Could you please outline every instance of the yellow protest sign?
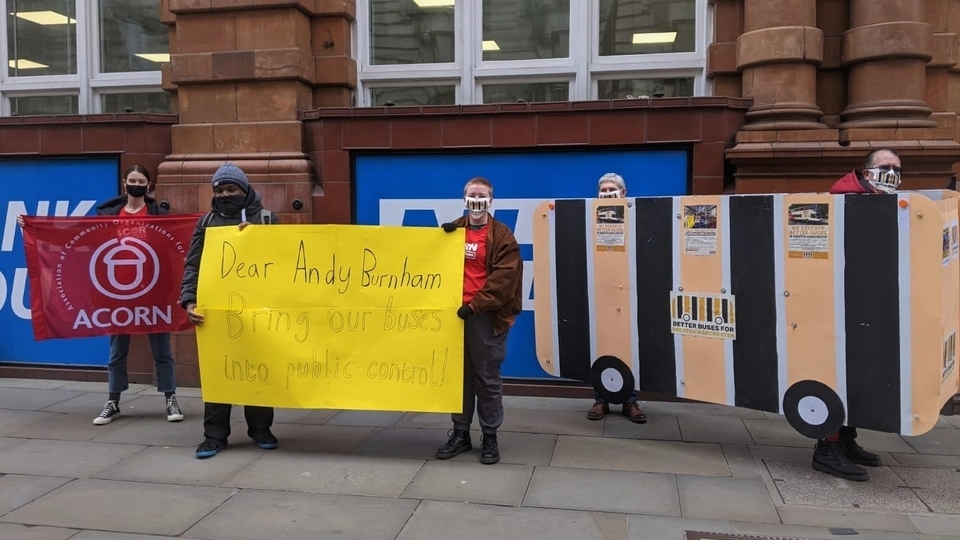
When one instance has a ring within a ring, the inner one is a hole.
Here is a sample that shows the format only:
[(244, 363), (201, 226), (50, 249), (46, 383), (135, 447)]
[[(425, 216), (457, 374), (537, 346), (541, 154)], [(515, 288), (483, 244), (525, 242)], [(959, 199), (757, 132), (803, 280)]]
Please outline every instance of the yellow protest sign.
[(323, 408), (441, 412), (460, 412), (463, 386), (463, 322), (455, 315), (462, 302), (464, 232), (446, 233), (437, 228), (318, 225), (251, 225), (240, 232), (236, 226), (207, 228), (198, 284), (198, 309), (206, 318), (197, 332), (203, 400), (210, 402), (298, 408)]

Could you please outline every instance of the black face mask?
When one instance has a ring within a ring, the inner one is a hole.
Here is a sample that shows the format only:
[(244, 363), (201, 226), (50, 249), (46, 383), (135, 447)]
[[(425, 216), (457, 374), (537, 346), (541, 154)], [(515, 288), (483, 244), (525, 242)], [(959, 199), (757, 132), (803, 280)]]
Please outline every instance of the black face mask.
[(144, 197), (148, 191), (148, 187), (143, 185), (134, 185), (127, 184), (125, 187), (126, 193), (131, 197), (139, 198), (140, 197)]
[(212, 209), (218, 213), (226, 217), (238, 217), (245, 206), (246, 200), (246, 195), (230, 195), (232, 196), (213, 197), (212, 204)]

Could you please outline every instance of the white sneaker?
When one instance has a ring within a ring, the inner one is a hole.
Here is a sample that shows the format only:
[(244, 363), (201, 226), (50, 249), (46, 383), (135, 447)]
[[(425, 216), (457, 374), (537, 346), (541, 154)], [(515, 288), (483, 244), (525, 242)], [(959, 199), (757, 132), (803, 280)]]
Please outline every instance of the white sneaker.
[(175, 395), (172, 395), (166, 399), (166, 410), (167, 420), (171, 422), (183, 421), (184, 416), (177, 402)]
[(109, 423), (114, 419), (120, 417), (120, 411), (116, 401), (107, 401), (100, 415), (93, 420), (93, 424), (98, 425), (104, 425)]

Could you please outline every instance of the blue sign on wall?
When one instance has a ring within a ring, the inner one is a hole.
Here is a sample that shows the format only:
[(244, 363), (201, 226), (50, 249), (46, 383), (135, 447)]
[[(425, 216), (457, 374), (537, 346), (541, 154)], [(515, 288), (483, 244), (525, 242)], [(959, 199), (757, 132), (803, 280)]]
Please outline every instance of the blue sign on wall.
[(60, 216), (93, 215), (95, 206), (100, 202), (117, 194), (119, 182), (118, 161), (114, 159), (47, 159), (0, 161), (0, 205), (5, 211), (0, 249), (0, 326), (3, 330), (0, 342), (0, 362), (47, 365), (106, 366), (109, 346), (107, 337), (35, 342), (30, 317), (29, 286), (21, 231), (17, 223), (17, 215)]
[(539, 365), (535, 353), (533, 308), (532, 233), (533, 210), (546, 199), (596, 197), (598, 179), (607, 172), (616, 172), (625, 178), (629, 196), (663, 196), (682, 195), (688, 193), (688, 153), (684, 150), (644, 150), (640, 151), (593, 151), (484, 154), (384, 155), (361, 155), (356, 158), (355, 169), (356, 219), (358, 224), (421, 226), (436, 226), (464, 214), (462, 191), (465, 182), (476, 176), (486, 177), (494, 186), (492, 214), (511, 228), (517, 238), (524, 261), (524, 311), (518, 317), (508, 339), (507, 357), (502, 367), (503, 376), (514, 378), (548, 378)]

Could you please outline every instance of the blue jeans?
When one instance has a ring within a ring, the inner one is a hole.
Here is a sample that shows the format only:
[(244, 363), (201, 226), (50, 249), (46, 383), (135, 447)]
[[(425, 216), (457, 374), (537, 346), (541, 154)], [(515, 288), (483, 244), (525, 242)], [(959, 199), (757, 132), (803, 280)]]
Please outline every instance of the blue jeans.
[[(164, 393), (173, 393), (176, 389), (174, 373), (174, 362), (171, 351), (169, 333), (148, 334), (149, 341), (153, 354), (157, 376), (157, 390)], [(130, 334), (110, 335), (110, 353), (108, 365), (108, 392), (113, 393), (121, 393), (129, 388), (127, 369), (127, 359), (130, 342)]]
[[(636, 390), (630, 395), (631, 396), (627, 399), (626, 403), (638, 403), (638, 394)], [(598, 403), (607, 403), (599, 394), (595, 392), (595, 402)]]

